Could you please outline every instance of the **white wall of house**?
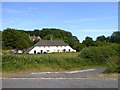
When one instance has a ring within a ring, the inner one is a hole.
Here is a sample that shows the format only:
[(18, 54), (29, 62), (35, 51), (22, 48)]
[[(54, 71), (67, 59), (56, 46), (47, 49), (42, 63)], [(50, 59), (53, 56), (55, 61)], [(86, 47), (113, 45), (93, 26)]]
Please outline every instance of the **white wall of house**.
[(34, 53), (38, 54), (36, 53), (42, 53), (46, 52), (46, 53), (59, 52), (75, 52), (77, 51), (73, 49), (69, 46), (36, 46), (31, 50), (30, 49), (29, 54), (36, 54)]

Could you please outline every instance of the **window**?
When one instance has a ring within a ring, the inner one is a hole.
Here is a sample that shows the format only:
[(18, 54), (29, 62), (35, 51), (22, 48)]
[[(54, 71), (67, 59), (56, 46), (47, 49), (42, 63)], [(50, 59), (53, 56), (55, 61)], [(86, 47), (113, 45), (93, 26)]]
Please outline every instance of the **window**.
[(70, 48), (69, 51), (70, 53)]
[(36, 50), (34, 50), (34, 54), (36, 54)]
[(43, 50), (40, 50), (41, 55), (43, 52)]
[(63, 49), (63, 52), (66, 52), (66, 49)]
[(48, 53), (50, 50), (47, 50)]
[(57, 51), (60, 52), (60, 50)]

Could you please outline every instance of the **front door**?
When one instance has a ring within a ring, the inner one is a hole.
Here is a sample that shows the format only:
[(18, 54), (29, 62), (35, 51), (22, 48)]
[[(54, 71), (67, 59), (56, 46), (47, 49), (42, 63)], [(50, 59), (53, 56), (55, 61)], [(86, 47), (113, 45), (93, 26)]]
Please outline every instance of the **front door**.
[(34, 50), (34, 54), (36, 54), (36, 50)]
[(41, 55), (43, 52), (43, 50), (40, 50)]

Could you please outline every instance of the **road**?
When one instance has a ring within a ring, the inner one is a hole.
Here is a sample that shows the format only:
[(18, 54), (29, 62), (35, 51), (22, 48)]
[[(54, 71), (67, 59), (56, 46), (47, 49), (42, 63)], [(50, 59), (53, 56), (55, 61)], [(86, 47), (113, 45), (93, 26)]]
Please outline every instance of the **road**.
[(90, 76), (95, 76), (95, 75), (100, 73), (104, 71), (107, 68), (98, 68), (94, 69), (91, 69), (75, 71), (56, 72), (41, 72), (33, 73), (22, 75), (15, 76), (7, 78), (4, 77), (2, 80), (2, 87), (5, 88), (118, 88), (118, 79), (114, 79), (106, 78), (103, 79), (99, 78), (90, 78)]

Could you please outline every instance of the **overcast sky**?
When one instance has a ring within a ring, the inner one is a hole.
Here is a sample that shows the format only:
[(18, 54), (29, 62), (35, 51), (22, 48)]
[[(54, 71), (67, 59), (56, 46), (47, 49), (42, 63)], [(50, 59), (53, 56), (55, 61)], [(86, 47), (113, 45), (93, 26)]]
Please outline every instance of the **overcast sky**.
[(8, 2), (3, 2), (2, 5), (2, 27), (3, 29), (8, 28), (13, 28), (26, 30), (30, 30), (46, 28), (57, 28), (72, 32), (72, 34), (78, 37), (80, 41), (84, 40), (86, 36), (90, 36), (91, 37), (95, 40), (97, 36), (102, 35), (109, 36), (111, 35), (113, 31), (117, 31), (118, 29), (118, 3), (116, 2), (102, 2), (104, 3), (96, 2), (72, 2), (55, 2), (57, 3), (51, 2)]

